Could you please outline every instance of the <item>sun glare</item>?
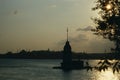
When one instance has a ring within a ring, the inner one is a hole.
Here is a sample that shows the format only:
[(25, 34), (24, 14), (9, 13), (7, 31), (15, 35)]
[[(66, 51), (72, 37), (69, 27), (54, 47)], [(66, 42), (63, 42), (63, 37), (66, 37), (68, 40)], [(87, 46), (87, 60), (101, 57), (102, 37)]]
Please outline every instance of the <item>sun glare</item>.
[(106, 7), (107, 10), (109, 10), (113, 7), (112, 6), (111, 4), (107, 4)]
[(109, 71), (104, 71), (100, 72), (99, 76), (98, 77), (97, 76), (98, 80), (107, 80), (105, 79), (110, 80), (119, 80), (118, 76), (115, 74), (113, 74), (112, 70), (107, 70)]

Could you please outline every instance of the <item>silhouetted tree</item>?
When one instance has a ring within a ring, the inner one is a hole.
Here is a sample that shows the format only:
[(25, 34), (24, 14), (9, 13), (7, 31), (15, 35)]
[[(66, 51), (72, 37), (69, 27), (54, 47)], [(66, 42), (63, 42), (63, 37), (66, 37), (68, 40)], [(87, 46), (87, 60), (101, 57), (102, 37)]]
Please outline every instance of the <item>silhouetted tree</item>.
[[(96, 2), (96, 6), (93, 8), (92, 9), (93, 11), (97, 10), (99, 15), (101, 16), (98, 18), (94, 18), (93, 20), (96, 25), (95, 34), (100, 35), (104, 36), (103, 37), (112, 41), (115, 43), (115, 48), (111, 48), (111, 50), (114, 54), (115, 52), (115, 56), (117, 53), (117, 56), (120, 56), (120, 1), (118, 0), (97, 0)], [(99, 67), (93, 67), (96, 69), (100, 71), (103, 70), (104, 72), (107, 68), (108, 70), (108, 67), (112, 67), (113, 71), (114, 74), (115, 71), (119, 72), (120, 66), (120, 60), (116, 60), (114, 63), (113, 61), (106, 59), (108, 60), (102, 60), (98, 63)]]
[(100, 35), (104, 36), (103, 37), (115, 42), (115, 46), (116, 46), (115, 48), (111, 48), (112, 51), (114, 51), (114, 53), (120, 53), (120, 1), (118, 0), (97, 0), (96, 5), (93, 9), (92, 7), (92, 10), (97, 10), (100, 12), (98, 13), (100, 16), (100, 18), (95, 18), (93, 19), (96, 25), (96, 34)]

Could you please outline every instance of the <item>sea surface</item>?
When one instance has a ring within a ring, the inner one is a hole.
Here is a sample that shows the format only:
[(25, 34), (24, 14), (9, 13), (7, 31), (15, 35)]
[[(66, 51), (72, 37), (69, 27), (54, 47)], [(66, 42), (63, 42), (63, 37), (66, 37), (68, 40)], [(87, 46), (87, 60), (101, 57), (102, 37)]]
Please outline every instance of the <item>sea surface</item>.
[[(61, 65), (60, 64), (61, 60), (48, 60), (32, 59), (0, 59), (0, 80), (120, 80), (120, 74), (118, 73), (113, 74), (112, 70), (110, 69), (104, 72), (104, 71), (101, 72), (93, 70), (94, 71), (88, 71), (84, 69), (85, 70), (79, 70), (65, 71), (58, 69), (53, 69), (53, 67)], [(94, 61), (91, 62), (94, 64)]]

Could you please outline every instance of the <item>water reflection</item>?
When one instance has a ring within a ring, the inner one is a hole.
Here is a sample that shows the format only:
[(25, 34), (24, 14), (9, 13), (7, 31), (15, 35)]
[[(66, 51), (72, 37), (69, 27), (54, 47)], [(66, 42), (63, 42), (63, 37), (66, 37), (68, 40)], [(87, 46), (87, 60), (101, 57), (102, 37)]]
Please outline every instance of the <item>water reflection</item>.
[[(35, 60), (29, 59), (25, 60), (21, 59), (0, 59), (0, 80), (120, 80), (120, 74), (116, 72), (116, 73), (113, 74), (112, 69), (108, 69), (108, 71), (102, 71), (100, 72), (96, 70), (88, 71), (88, 73), (86, 69), (80, 70), (65, 71), (58, 69), (53, 69), (52, 66), (54, 66), (58, 65), (60, 61), (58, 60)], [(91, 61), (90, 60), (91, 64), (95, 65), (97, 64), (97, 60), (93, 60), (95, 61)], [(8, 63), (9, 61), (9, 65)]]
[[(105, 79), (110, 80), (120, 80), (120, 73), (117, 72), (115, 73), (114, 74), (112, 68), (107, 68), (109, 69), (104, 71), (102, 70), (101, 72), (96, 70), (91, 71), (95, 74), (91, 75), (93, 74), (90, 75), (94, 76), (95, 79), (91, 79), (94, 80), (107, 80)], [(97, 66), (99, 61), (102, 61), (100, 60), (89, 60), (90, 65), (93, 66)], [(112, 60), (111, 64), (113, 61), (113, 63), (117, 61), (116, 60)]]
[(72, 80), (72, 76), (71, 78), (72, 74), (72, 71), (62, 71), (63, 73), (62, 72), (63, 78), (63, 80)]
[(114, 74), (112, 70), (113, 69), (109, 69), (105, 71), (98, 72), (99, 75), (96, 76), (97, 80), (107, 80), (105, 79), (110, 80), (119, 80), (119, 78), (118, 73), (116, 73)]

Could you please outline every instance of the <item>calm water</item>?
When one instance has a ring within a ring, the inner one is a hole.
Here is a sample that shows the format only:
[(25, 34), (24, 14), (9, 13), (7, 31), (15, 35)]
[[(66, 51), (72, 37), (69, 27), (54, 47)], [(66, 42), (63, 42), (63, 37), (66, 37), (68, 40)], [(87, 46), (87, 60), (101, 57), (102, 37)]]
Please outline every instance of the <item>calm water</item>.
[(87, 72), (86, 70), (75, 70), (67, 72), (61, 71), (63, 70), (56, 69), (52, 69), (52, 67), (57, 66), (58, 66), (61, 61), (59, 60), (41, 60), (25, 59), (0, 59), (0, 80), (120, 80), (120, 74), (116, 73), (117, 74), (113, 74), (111, 70), (105, 71), (106, 72), (91, 71)]

